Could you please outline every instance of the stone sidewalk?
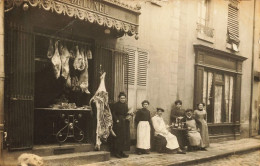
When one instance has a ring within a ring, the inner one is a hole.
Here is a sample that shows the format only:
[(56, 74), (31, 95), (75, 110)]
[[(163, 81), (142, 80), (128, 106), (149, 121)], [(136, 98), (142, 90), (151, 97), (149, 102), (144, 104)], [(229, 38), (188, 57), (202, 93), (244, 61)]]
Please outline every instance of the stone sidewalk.
[(80, 166), (107, 166), (111, 165), (115, 166), (152, 166), (179, 165), (192, 165), (207, 161), (224, 157), (235, 154), (245, 153), (250, 151), (254, 151), (260, 149), (260, 136), (257, 137), (247, 138), (238, 140), (226, 141), (218, 143), (211, 143), (207, 151), (203, 151), (187, 152), (187, 154), (161, 154), (154, 152), (144, 155), (130, 154), (129, 158), (123, 159), (118, 159), (113, 157), (108, 161), (89, 164)]

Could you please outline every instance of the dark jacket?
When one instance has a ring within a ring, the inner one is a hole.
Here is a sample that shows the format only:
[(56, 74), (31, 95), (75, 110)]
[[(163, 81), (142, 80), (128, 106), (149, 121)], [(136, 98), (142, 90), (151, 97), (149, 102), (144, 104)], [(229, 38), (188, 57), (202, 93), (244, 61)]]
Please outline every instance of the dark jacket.
[[(128, 114), (128, 108), (127, 104), (119, 102), (113, 104), (111, 108), (114, 123), (113, 125), (113, 129), (116, 135), (113, 142), (113, 149), (115, 152), (126, 151), (130, 150), (130, 123), (127, 119), (126, 121), (126, 117)], [(117, 122), (118, 121), (120, 122)]]
[(136, 113), (135, 120), (136, 128), (138, 124), (140, 121), (148, 121), (151, 127), (152, 122), (151, 124), (151, 120), (150, 111), (145, 108), (141, 108), (143, 109), (139, 109)]
[(181, 108), (181, 109), (176, 108), (178, 107), (173, 107), (171, 111), (171, 116), (170, 117), (171, 123), (176, 121), (176, 118), (179, 117), (185, 117), (185, 110)]

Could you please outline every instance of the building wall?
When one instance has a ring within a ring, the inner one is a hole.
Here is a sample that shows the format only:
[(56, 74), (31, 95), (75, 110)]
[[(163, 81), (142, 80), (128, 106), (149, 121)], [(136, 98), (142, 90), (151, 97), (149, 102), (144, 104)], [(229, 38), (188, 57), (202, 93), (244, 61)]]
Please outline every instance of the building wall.
[(136, 92), (142, 94), (136, 94), (131, 91), (134, 91), (134, 87), (129, 87), (129, 104), (133, 109), (140, 108), (142, 100), (147, 99), (150, 101), (150, 109), (154, 115), (156, 107), (161, 107), (166, 110), (164, 116), (166, 121), (169, 121), (170, 108), (173, 103), (177, 97), (178, 56), (179, 44), (180, 12), (181, 1), (174, 1), (162, 2), (160, 7), (149, 2), (140, 1), (141, 7), (141, 14), (139, 18), (139, 38), (140, 39), (136, 40), (132, 37), (125, 37), (118, 39), (118, 45), (124, 45), (125, 47), (140, 48), (149, 51), (148, 72), (147, 85), (146, 89)]
[[(197, 39), (196, 34), (196, 23), (198, 19), (198, 10), (197, 6), (198, 1), (183, 1), (184, 4), (181, 13), (185, 16), (185, 21), (182, 25), (189, 28), (180, 28), (180, 30), (185, 32), (179, 32), (185, 35), (181, 39), (179, 45), (185, 45), (185, 47), (180, 47), (179, 52), (179, 56), (183, 56), (186, 52), (186, 58), (184, 62), (179, 61), (179, 80), (183, 80), (178, 85), (178, 89), (180, 89), (180, 95), (184, 95), (188, 94), (186, 97), (185, 103), (187, 102), (192, 103), (193, 87), (194, 73), (194, 53), (193, 44), (201, 44), (206, 45), (213, 48), (227, 52), (232, 52), (226, 48), (226, 42), (228, 11), (228, 1), (211, 0), (210, 7), (210, 17), (209, 26), (214, 29), (214, 44)], [(241, 102), (241, 137), (249, 137), (249, 120), (250, 100), (251, 92), (250, 94), (251, 82), (252, 45), (253, 29), (253, 15), (254, 1), (241, 1), (239, 4), (239, 36), (240, 41), (239, 52), (235, 54), (249, 58), (243, 62), (242, 77)], [(188, 22), (188, 26), (186, 26), (185, 22)], [(186, 66), (181, 70), (181, 66)], [(191, 86), (192, 88), (186, 89)]]
[[(252, 109), (252, 129), (251, 127), (252, 132), (252, 136), (259, 134), (259, 128), (260, 110), (260, 85), (259, 81), (254, 81), (253, 86), (253, 90)], [(260, 1), (258, 1), (256, 0), (255, 13), (255, 23), (254, 42), (254, 71), (256, 72), (260, 72)]]
[[(193, 108), (194, 86), (194, 74), (195, 54), (193, 44), (200, 44), (230, 53), (234, 53), (227, 49), (226, 42), (227, 37), (228, 1), (211, 0), (210, 7), (210, 19), (209, 26), (214, 29), (214, 38), (213, 43), (206, 42), (197, 38), (198, 4), (199, 0), (185, 1), (175, 0), (173, 1), (157, 1), (161, 6), (154, 5), (149, 1), (137, 1), (142, 5), (141, 14), (139, 20), (139, 38), (137, 41), (132, 37), (123, 37), (118, 40), (118, 45), (129, 45), (132, 47), (142, 48), (149, 51), (148, 81), (148, 85), (144, 93), (143, 98), (136, 99), (136, 94), (129, 95), (129, 105), (135, 109), (141, 106), (141, 100), (147, 99), (151, 102), (150, 109), (153, 113), (156, 107), (160, 106), (166, 110), (164, 118), (167, 123), (169, 122), (170, 108), (176, 99), (182, 99), (184, 108)], [(236, 54), (248, 58), (243, 62), (242, 77), (241, 104), (241, 110), (240, 114), (241, 120), (241, 137), (249, 137), (249, 120), (251, 88), (252, 43), (253, 31), (253, 17), (254, 1), (240, 1), (239, 6), (239, 35), (240, 43), (239, 50)]]

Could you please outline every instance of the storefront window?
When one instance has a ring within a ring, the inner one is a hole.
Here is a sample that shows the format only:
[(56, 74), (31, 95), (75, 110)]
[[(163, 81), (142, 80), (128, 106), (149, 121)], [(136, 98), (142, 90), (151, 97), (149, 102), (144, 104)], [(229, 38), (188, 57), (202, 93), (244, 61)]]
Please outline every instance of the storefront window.
[(203, 101), (206, 105), (206, 109), (208, 114), (208, 118), (207, 118), (209, 123), (231, 123), (232, 121), (233, 100), (234, 84), (234, 77), (231, 75), (223, 73), (220, 73), (212, 71), (204, 71), (203, 80)]

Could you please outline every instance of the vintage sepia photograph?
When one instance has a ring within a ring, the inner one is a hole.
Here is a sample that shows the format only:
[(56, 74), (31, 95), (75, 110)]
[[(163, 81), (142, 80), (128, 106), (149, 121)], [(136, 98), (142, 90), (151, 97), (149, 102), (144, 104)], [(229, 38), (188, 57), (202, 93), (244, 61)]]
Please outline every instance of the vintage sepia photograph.
[(0, 166), (260, 166), (260, 0), (0, 0)]

